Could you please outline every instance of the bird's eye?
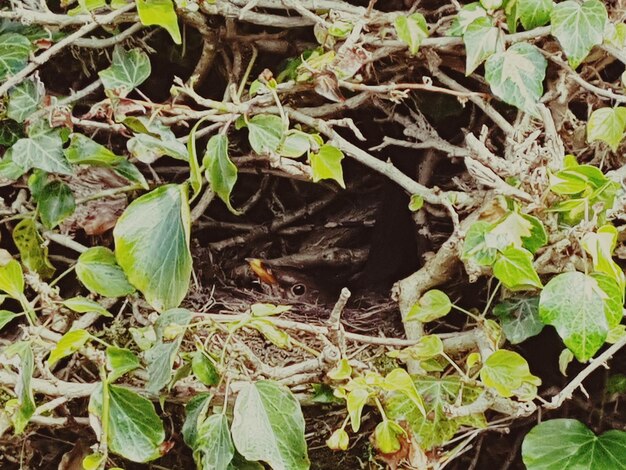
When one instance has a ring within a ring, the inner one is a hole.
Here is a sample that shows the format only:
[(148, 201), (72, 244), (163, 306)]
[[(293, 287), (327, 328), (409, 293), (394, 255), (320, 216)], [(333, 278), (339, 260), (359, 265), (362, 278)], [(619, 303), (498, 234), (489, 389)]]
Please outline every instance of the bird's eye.
[(301, 296), (305, 294), (306, 290), (306, 288), (303, 284), (299, 283), (294, 285), (293, 285), (291, 289), (292, 293), (297, 296)]

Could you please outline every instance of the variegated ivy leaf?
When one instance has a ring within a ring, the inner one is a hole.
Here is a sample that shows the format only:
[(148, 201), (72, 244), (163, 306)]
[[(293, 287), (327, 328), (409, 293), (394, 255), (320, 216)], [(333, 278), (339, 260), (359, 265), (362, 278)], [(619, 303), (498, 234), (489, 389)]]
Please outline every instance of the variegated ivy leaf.
[(495, 95), (504, 101), (534, 116), (538, 116), (537, 103), (543, 94), (543, 82), (547, 66), (547, 62), (543, 55), (538, 48), (530, 44), (521, 42), (515, 44), (505, 51), (491, 56), (487, 61), (485, 67), (485, 77)]
[(212, 136), (207, 144), (206, 152), (203, 159), (203, 165), (206, 170), (205, 173), (206, 178), (213, 190), (226, 205), (231, 212), (238, 213), (232, 206), (230, 200), (230, 196), (237, 179), (238, 171), (236, 166), (230, 159), (228, 153), (228, 136), (219, 134)]
[(72, 170), (63, 153), (61, 134), (59, 129), (50, 129), (43, 125), (30, 131), (28, 138), (19, 139), (11, 148), (11, 153), (12, 161), (17, 165), (27, 171), (32, 168), (37, 168), (51, 173), (68, 174), (72, 174)]
[(471, 23), (466, 29), (463, 38), (466, 49), (466, 76), (470, 75), (475, 69), (494, 53), (504, 51), (504, 43), (501, 31), (493, 24), (493, 20), (488, 17), (480, 17)]
[(605, 107), (594, 111), (590, 117), (587, 126), (587, 138), (588, 142), (598, 141), (602, 141), (608, 144), (614, 152), (616, 151), (624, 136), (626, 128), (626, 107)]
[(7, 108), (7, 117), (8, 117), (20, 123), (24, 122), (28, 117), (39, 108), (45, 94), (44, 84), (37, 77), (32, 77), (23, 81), (14, 87), (9, 92), (9, 102)]
[(151, 70), (151, 66), (147, 54), (140, 49), (136, 48), (128, 51), (119, 45), (114, 48), (112, 59), (112, 63), (110, 67), (99, 72), (99, 75), (104, 85), (105, 89), (114, 91), (119, 96), (125, 96), (142, 83), (150, 76)]
[(569, 0), (556, 4), (551, 14), (552, 33), (558, 40), (569, 61), (572, 68), (576, 68), (587, 56), (594, 46), (602, 43), (605, 27), (608, 17), (604, 4), (598, 0), (589, 0), (582, 3), (572, 0)]
[(424, 39), (429, 36), (428, 26), (424, 17), (421, 13), (413, 13), (412, 15), (406, 16), (401, 15), (396, 18), (394, 24), (398, 37), (409, 46), (409, 50), (412, 55), (417, 54), (419, 47)]
[(28, 62), (30, 52), (32, 48), (30, 41), (26, 37), (16, 33), (11, 32), (0, 35), (0, 81), (4, 80), (9, 76), (14, 74), (26, 66)]

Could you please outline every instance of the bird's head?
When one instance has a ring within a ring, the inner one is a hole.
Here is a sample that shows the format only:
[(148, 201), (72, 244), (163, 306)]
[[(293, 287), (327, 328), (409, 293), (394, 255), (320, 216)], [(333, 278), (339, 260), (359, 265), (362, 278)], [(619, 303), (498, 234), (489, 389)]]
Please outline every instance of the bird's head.
[(296, 269), (280, 266), (273, 266), (272, 262), (255, 258), (251, 258), (246, 260), (250, 268), (259, 280), (263, 290), (269, 294), (280, 298), (286, 300), (305, 303), (316, 303), (320, 302), (325, 303), (326, 292), (320, 286), (313, 278)]

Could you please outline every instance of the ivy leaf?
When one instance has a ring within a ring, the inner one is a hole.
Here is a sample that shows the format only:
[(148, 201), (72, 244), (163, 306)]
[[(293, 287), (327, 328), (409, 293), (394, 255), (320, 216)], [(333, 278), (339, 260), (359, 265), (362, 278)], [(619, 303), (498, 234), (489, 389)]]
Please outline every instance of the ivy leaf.
[(205, 392), (206, 393), (200, 393), (191, 398), (185, 405), (185, 420), (182, 427), (182, 433), (184, 442), (192, 449), (195, 447), (198, 427), (205, 417), (206, 412), (213, 395)]
[(58, 129), (49, 129), (41, 128), (30, 134), (28, 138), (19, 139), (11, 148), (11, 152), (13, 162), (25, 170), (36, 168), (52, 173), (56, 173), (68, 175), (72, 174), (72, 169), (63, 154), (63, 142)]
[(252, 148), (257, 154), (265, 154), (276, 151), (281, 143), (285, 131), (283, 121), (279, 116), (266, 114), (260, 114), (252, 117), (247, 124), (249, 132), (249, 141)]
[(189, 244), (190, 236), (190, 213), (185, 186), (170, 184), (160, 187), (142, 196), (131, 203), (119, 219), (113, 233), (116, 247), (115, 252), (118, 263), (124, 271), (130, 283), (144, 294), (145, 298), (156, 310), (161, 311), (178, 306), (186, 295), (191, 277), (192, 262)]
[(296, 129), (291, 129), (287, 134), (282, 144), (278, 150), (278, 152), (281, 156), (291, 158), (297, 158), (308, 152), (311, 147), (312, 136)]
[(433, 321), (446, 315), (450, 312), (452, 305), (448, 296), (443, 292), (436, 289), (432, 289), (425, 293), (419, 300), (410, 310), (406, 317), (405, 321), (417, 320), (424, 323)]
[(203, 165), (206, 169), (205, 176), (211, 187), (220, 198), (232, 213), (239, 214), (232, 206), (230, 200), (230, 196), (237, 179), (238, 172), (237, 168), (230, 159), (228, 153), (228, 139), (226, 135), (219, 134), (211, 137), (207, 144), (206, 151), (203, 160)]
[(151, 70), (151, 66), (147, 54), (138, 48), (127, 51), (119, 45), (114, 48), (111, 66), (103, 70), (98, 73), (106, 90), (114, 91), (118, 96), (123, 97), (127, 95), (136, 87), (143, 83), (150, 76)]
[(20, 358), (19, 371), (15, 391), (17, 395), (18, 407), (12, 417), (15, 433), (18, 435), (22, 433), (36, 409), (31, 384), (34, 367), (34, 355), (30, 342), (20, 341), (5, 348), (3, 352), (7, 359), (16, 355)]
[(70, 135), (70, 144), (68, 148), (64, 150), (65, 155), (68, 161), (73, 164), (82, 164), (109, 167), (122, 176), (130, 181), (140, 184), (142, 188), (148, 189), (148, 185), (145, 178), (135, 165), (128, 161), (125, 157), (117, 155), (108, 149), (82, 134), (75, 133)]
[(273, 469), (308, 470), (310, 463), (307, 454), (307, 448), (304, 436), (305, 423), (300, 405), (289, 389), (284, 386), (272, 381), (263, 380), (255, 383), (245, 384), (238, 394), (234, 407), (231, 431), (237, 451), (248, 460), (255, 461), (259, 460), (267, 463)]
[(517, 12), (524, 29), (528, 30), (545, 25), (550, 21), (550, 17), (553, 7), (553, 0), (517, 0)]
[(188, 161), (189, 156), (187, 147), (181, 142), (177, 140), (176, 136), (170, 128), (157, 120), (150, 120), (148, 117), (143, 116), (139, 117), (125, 118), (124, 123), (134, 131), (136, 135), (127, 141), (127, 148), (131, 155), (143, 163), (150, 164), (163, 156), (169, 156), (184, 161)]
[(79, 329), (70, 331), (62, 336), (53, 350), (52, 350), (48, 359), (48, 366), (52, 366), (61, 359), (70, 355), (82, 348), (89, 340), (93, 338), (86, 330)]
[(90, 397), (89, 408), (90, 414), (97, 416), (102, 420), (108, 419), (109, 429), (107, 440), (109, 450), (133, 462), (146, 462), (161, 457), (161, 445), (165, 438), (165, 434), (163, 424), (156, 413), (154, 406), (149, 400), (126, 388), (114, 385), (105, 385), (109, 396), (109, 413), (107, 417), (102, 416), (103, 387), (99, 386)]
[(480, 371), (480, 377), (482, 382), (487, 386), (493, 388), (502, 396), (507, 398), (517, 394), (516, 392), (525, 384), (535, 387), (535, 395), (536, 393), (536, 387), (541, 384), (541, 380), (530, 373), (528, 364), (524, 358), (516, 352), (505, 350), (498, 350), (488, 357)]
[(533, 296), (531, 297), (525, 297), (508, 299), (495, 306), (493, 310), (494, 315), (499, 319), (504, 333), (508, 341), (512, 344), (518, 344), (531, 337), (538, 335), (542, 330), (544, 326), (539, 317), (538, 311), (539, 307), (539, 296)]
[(106, 349), (106, 365), (109, 372), (107, 381), (112, 382), (127, 373), (140, 367), (140, 362), (136, 355), (131, 350), (124, 348), (120, 348), (113, 346), (108, 346)]
[(401, 393), (394, 393), (387, 397), (383, 404), (388, 418), (398, 422), (406, 422), (419, 446), (426, 451), (448, 442), (460, 428), (463, 424), (474, 427), (481, 428), (486, 426), (484, 415), (478, 413), (462, 419), (450, 419), (445, 411), (450, 405), (467, 404), (474, 402), (482, 390), (465, 384), (462, 385), (458, 376), (437, 377), (427, 376), (416, 376), (414, 380), (418, 392), (424, 401), (426, 415), (424, 415), (407, 396)]
[(130, 284), (124, 272), (117, 262), (115, 256), (111, 250), (105, 247), (100, 247), (96, 246), (90, 248), (79, 256), (76, 266), (76, 271), (78, 279), (92, 292), (107, 297), (120, 297), (128, 295), (134, 292), (135, 288)]
[(376, 427), (374, 433), (374, 439), (375, 447), (384, 454), (393, 454), (399, 451), (401, 447), (399, 436), (405, 435), (406, 433), (402, 427), (393, 421), (387, 419), (379, 423)]
[(178, 24), (178, 20), (172, 0), (137, 0), (137, 10), (142, 24), (146, 26), (157, 25), (166, 29), (176, 44), (181, 44), (181, 36)]
[(160, 315), (155, 324), (157, 340), (155, 344), (145, 355), (145, 359), (147, 364), (148, 380), (146, 388), (149, 392), (156, 394), (168, 383), (172, 375), (172, 370), (187, 326), (191, 320), (192, 315), (188, 310), (175, 308), (167, 311)]
[(199, 424), (196, 434), (194, 446), (194, 459), (199, 469), (206, 470), (226, 470), (234, 456), (235, 450), (228, 424), (228, 420), (226, 416), (220, 413), (211, 415)]
[(6, 310), (0, 310), (0, 330), (1, 330), (9, 323), (14, 319), (18, 317), (19, 315), (13, 312)]
[(626, 107), (605, 107), (594, 111), (590, 117), (587, 126), (587, 141), (591, 143), (598, 140), (607, 143), (613, 151), (616, 151), (623, 138), (626, 127)]
[(488, 58), (495, 53), (504, 51), (504, 43), (501, 32), (498, 28), (493, 25), (493, 20), (488, 17), (480, 17), (467, 26), (463, 38), (466, 50), (466, 76), (471, 75), (477, 67), (483, 63)]
[(613, 469), (624, 468), (623, 458), (626, 452), (626, 431), (610, 430), (599, 436), (596, 435), (581, 422), (574, 419), (552, 419), (536, 425), (525, 437), (522, 446), (522, 458), (527, 470), (563, 470), (586, 469)]
[(604, 303), (600, 288), (594, 278), (579, 272), (566, 272), (558, 275), (551, 279), (541, 292), (539, 310), (540, 319), (543, 323), (554, 326), (567, 347), (571, 350), (580, 362), (584, 362), (590, 359), (605, 342), (609, 329), (608, 323), (604, 311)]
[(0, 35), (0, 82), (22, 69), (27, 65), (31, 48), (31, 43), (26, 37), (16, 33), (11, 32)]
[(384, 380), (384, 387), (388, 390), (404, 393), (425, 416), (426, 414), (422, 398), (419, 394), (415, 385), (411, 377), (405, 369), (397, 368), (388, 373)]
[(42, 222), (46, 228), (51, 229), (55, 227), (65, 219), (74, 213), (76, 206), (75, 200), (72, 192), (69, 186), (63, 182), (59, 181), (52, 181), (44, 186), (38, 198), (38, 209)]
[(220, 376), (214, 363), (201, 351), (196, 351), (193, 356), (192, 361), (192, 369), (194, 374), (200, 382), (207, 386), (214, 386), (218, 384), (220, 380)]
[(79, 296), (63, 300), (62, 304), (66, 307), (75, 312), (80, 313), (89, 313), (93, 312), (106, 317), (113, 317), (113, 315), (107, 310), (98, 303), (90, 299)]
[(54, 274), (55, 269), (50, 262), (48, 256), (48, 248), (38, 231), (35, 221), (31, 219), (24, 219), (15, 226), (12, 234), (13, 240), (19, 251), (22, 259), (22, 263), (31, 271), (39, 273), (43, 279), (47, 279)]
[(399, 39), (408, 45), (411, 55), (416, 55), (423, 40), (429, 36), (428, 26), (424, 17), (421, 13), (414, 13), (408, 16), (401, 15), (396, 18), (394, 22), (394, 26)]
[(555, 5), (551, 14), (551, 32), (558, 40), (569, 61), (571, 67), (575, 69), (587, 56), (594, 46), (602, 43), (604, 30), (608, 17), (606, 9), (603, 3), (597, 0), (589, 0), (581, 4), (572, 0), (568, 0)]
[(514, 290), (524, 290), (530, 288), (541, 288), (542, 284), (533, 266), (533, 256), (529, 251), (523, 248), (518, 248), (511, 245), (498, 253), (497, 258), (493, 266), (493, 274), (507, 289)]
[(450, 28), (447, 32), (448, 35), (453, 36), (463, 36), (468, 26), (478, 18), (487, 17), (487, 11), (481, 6), (479, 2), (473, 2), (463, 6), (453, 20)]
[(34, 112), (38, 109), (45, 95), (45, 89), (43, 83), (36, 77), (31, 77), (18, 84), (9, 90), (9, 101), (7, 107), (6, 116), (21, 124)]
[(537, 103), (543, 94), (543, 82), (547, 66), (547, 61), (537, 47), (524, 42), (514, 44), (505, 51), (494, 54), (487, 61), (485, 65), (485, 77), (490, 86), (493, 93), (505, 102), (518, 108), (534, 116), (538, 116)]
[(471, 225), (466, 234), (461, 258), (464, 260), (469, 260), (471, 259), (481, 266), (490, 266), (496, 261), (497, 249), (487, 243), (487, 238), (490, 232), (493, 228), (492, 224), (484, 221), (478, 221)]
[(24, 285), (23, 272), (20, 263), (13, 259), (11, 259), (3, 265), (1, 260), (0, 263), (0, 291), (6, 292), (11, 298), (18, 299), (23, 295)]
[(345, 189), (345, 185), (343, 177), (343, 171), (341, 163), (344, 157), (343, 152), (336, 147), (325, 143), (320, 149), (318, 153), (311, 153), (310, 159), (313, 181), (317, 182), (324, 179), (334, 179), (341, 187)]

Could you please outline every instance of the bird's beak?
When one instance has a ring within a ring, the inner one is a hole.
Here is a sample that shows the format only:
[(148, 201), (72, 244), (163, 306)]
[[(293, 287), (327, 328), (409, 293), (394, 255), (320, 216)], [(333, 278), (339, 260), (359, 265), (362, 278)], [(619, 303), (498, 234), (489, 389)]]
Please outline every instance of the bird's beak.
[(271, 285), (279, 283), (269, 267), (267, 267), (263, 261), (259, 259), (253, 258), (248, 258), (246, 260), (252, 270), (258, 277), (261, 281)]

